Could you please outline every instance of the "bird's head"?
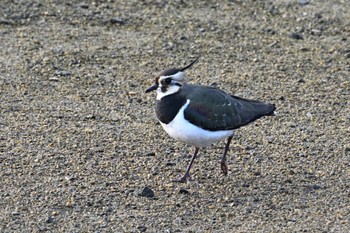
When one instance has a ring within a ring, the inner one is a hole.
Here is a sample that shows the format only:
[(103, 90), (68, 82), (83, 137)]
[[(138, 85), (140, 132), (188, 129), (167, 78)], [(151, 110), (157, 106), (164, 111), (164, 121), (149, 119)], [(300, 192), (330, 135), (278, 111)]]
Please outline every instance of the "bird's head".
[(192, 62), (188, 65), (182, 68), (173, 68), (164, 70), (157, 75), (155, 79), (155, 85), (152, 86), (145, 91), (147, 93), (152, 91), (157, 90), (157, 99), (160, 99), (165, 96), (175, 93), (180, 90), (181, 86), (186, 82), (185, 79), (185, 75), (184, 71), (189, 68), (196, 62), (198, 61), (198, 58)]

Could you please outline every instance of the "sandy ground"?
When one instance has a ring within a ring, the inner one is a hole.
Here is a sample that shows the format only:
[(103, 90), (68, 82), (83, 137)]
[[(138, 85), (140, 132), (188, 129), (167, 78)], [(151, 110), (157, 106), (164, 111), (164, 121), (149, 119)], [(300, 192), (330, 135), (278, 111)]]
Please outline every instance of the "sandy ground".
[[(166, 1), (162, 0), (130, 1), (52, 1), (2, 0), (0, 4), (0, 232), (349, 232), (350, 188), (350, 6), (347, 0), (293, 1)], [(154, 81), (154, 74), (165, 68), (180, 67), (189, 63), (195, 56), (201, 56), (199, 62), (187, 73), (190, 82), (206, 85), (216, 83), (218, 87), (242, 97), (257, 99), (276, 104), (278, 111), (277, 116), (262, 119), (237, 131), (228, 157), (229, 173), (225, 178), (220, 171), (220, 160), (225, 143), (220, 142), (202, 150), (194, 165), (190, 182), (183, 184), (171, 182), (184, 172), (194, 149), (170, 138), (157, 122), (154, 112), (155, 95), (143, 93)], [(146, 198), (144, 188), (150, 189)]]

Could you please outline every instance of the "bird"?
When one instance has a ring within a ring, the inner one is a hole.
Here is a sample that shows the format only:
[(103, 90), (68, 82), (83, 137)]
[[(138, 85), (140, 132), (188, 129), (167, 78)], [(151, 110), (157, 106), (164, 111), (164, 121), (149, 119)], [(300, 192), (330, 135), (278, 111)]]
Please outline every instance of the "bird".
[(228, 175), (227, 154), (235, 130), (252, 122), (264, 116), (273, 116), (277, 106), (273, 104), (269, 104), (255, 100), (247, 99), (228, 94), (224, 91), (215, 87), (187, 83), (186, 78), (185, 71), (191, 67), (197, 62), (199, 58), (197, 58), (188, 65), (182, 68), (172, 68), (161, 71), (155, 78), (155, 84), (147, 89), (146, 93), (156, 91), (156, 102), (155, 113), (162, 127), (171, 137), (188, 145), (194, 146), (195, 150), (187, 169), (183, 176), (176, 181), (184, 183), (190, 178), (190, 170), (197, 155), (200, 148), (206, 147), (227, 137), (227, 140), (223, 155), (221, 159), (221, 169), (224, 175)]

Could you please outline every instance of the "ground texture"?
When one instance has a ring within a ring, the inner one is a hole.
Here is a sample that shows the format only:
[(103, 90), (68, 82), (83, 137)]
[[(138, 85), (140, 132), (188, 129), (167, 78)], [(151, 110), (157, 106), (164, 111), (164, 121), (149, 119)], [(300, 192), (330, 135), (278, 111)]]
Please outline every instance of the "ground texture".
[[(350, 5), (347, 0), (321, 1), (296, 0), (290, 1), (184, 1), (147, 0), (143, 1), (54, 1), (1, 0), (0, 8), (0, 232), (349, 232), (350, 185)], [(189, 82), (207, 85), (214, 84), (230, 93), (277, 104), (278, 112), (275, 117), (264, 118), (237, 131), (228, 157), (229, 173), (225, 178), (220, 172), (220, 160), (225, 143), (220, 142), (202, 150), (194, 165), (190, 182), (183, 184), (171, 182), (184, 172), (194, 149), (173, 140), (163, 131), (154, 114), (155, 94), (145, 94), (144, 90), (154, 84), (154, 74), (165, 68), (184, 66), (198, 56), (202, 58), (188, 73)]]

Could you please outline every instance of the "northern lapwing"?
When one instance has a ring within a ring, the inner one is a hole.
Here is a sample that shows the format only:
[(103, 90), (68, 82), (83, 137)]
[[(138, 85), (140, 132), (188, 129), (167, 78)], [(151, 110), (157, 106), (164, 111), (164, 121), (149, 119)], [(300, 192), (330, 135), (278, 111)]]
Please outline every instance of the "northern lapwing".
[(226, 158), (230, 143), (232, 139), (234, 130), (250, 123), (264, 116), (272, 116), (276, 108), (274, 104), (267, 104), (259, 101), (246, 99), (228, 94), (221, 90), (214, 87), (190, 84), (186, 84), (184, 71), (192, 66), (198, 59), (183, 68), (177, 68), (167, 69), (161, 72), (156, 76), (154, 85), (146, 90), (146, 93), (157, 90), (156, 103), (156, 115), (165, 131), (172, 137), (178, 140), (195, 147), (195, 151), (185, 173), (179, 182), (186, 182), (190, 175), (190, 169), (201, 147), (205, 147), (224, 138), (228, 137), (221, 163), (221, 169), (225, 176), (228, 172)]

